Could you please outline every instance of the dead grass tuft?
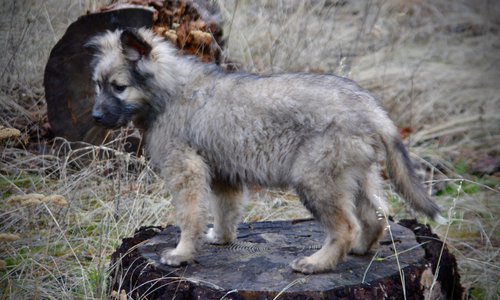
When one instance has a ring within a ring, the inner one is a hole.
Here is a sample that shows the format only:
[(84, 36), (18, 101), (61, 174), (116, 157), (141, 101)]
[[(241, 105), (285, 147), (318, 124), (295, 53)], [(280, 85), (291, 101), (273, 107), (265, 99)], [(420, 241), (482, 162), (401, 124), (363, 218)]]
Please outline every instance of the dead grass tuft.
[(20, 136), (20, 132), (18, 129), (12, 128), (8, 128), (1, 126), (0, 129), (0, 141), (3, 140), (13, 138), (19, 138)]

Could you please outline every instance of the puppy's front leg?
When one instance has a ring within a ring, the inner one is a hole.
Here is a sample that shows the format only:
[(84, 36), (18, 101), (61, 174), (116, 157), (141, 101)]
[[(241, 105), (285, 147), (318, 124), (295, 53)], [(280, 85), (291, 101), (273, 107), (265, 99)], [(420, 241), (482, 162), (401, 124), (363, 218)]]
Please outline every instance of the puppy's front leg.
[(178, 150), (168, 159), (166, 168), (164, 173), (169, 184), (175, 206), (178, 226), (180, 227), (181, 231), (180, 241), (175, 249), (168, 249), (163, 252), (161, 256), (161, 262), (168, 265), (175, 266), (179, 266), (193, 261), (202, 236), (205, 225), (206, 200), (209, 189), (209, 172), (202, 158), (189, 149), (182, 151)]

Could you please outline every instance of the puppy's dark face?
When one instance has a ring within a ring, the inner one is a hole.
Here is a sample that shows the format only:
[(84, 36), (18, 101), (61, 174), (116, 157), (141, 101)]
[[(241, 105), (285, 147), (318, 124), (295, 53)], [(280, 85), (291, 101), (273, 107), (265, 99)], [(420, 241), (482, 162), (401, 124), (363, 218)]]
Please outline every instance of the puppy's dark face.
[(94, 65), (93, 80), (95, 84), (96, 97), (92, 112), (92, 116), (97, 123), (109, 128), (115, 128), (127, 125), (131, 121), (147, 106), (145, 93), (133, 83), (138, 82), (132, 78), (137, 62), (150, 53), (150, 46), (142, 40), (133, 32), (125, 31), (117, 34), (107, 34), (101, 37), (96, 38), (91, 45), (95, 47), (98, 52), (94, 61)]
[(141, 104), (141, 101), (136, 101), (135, 97), (131, 97), (131, 94), (134, 94), (134, 89), (125, 82), (119, 82), (115, 80), (110, 81), (109, 77), (95, 82), (96, 86), (96, 100), (92, 112), (92, 116), (97, 123), (109, 128), (114, 128), (127, 125), (132, 119)]

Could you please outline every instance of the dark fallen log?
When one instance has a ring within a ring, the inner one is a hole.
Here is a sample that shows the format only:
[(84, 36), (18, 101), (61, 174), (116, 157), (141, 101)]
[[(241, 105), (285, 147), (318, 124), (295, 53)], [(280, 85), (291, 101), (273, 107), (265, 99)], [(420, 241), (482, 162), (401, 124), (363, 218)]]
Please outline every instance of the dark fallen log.
[[(401, 225), (390, 223), (394, 242), (387, 233), (378, 249), (369, 255), (361, 256), (350, 255), (332, 271), (324, 274), (306, 275), (293, 272), (288, 264), (297, 256), (310, 254), (321, 246), (324, 235), (315, 221), (308, 220), (264, 222), (240, 224), (237, 242), (227, 246), (204, 245), (194, 264), (179, 268), (170, 267), (159, 263), (159, 254), (166, 248), (174, 247), (179, 236), (178, 228), (171, 226), (166, 228), (146, 227), (139, 229), (132, 238), (125, 238), (122, 244), (112, 256), (111, 286), (114, 294), (126, 293), (130, 298), (165, 299), (275, 299), (369, 299), (405, 299), (422, 299), (429, 296), (433, 299), (460, 299), (463, 293), (455, 260), (430, 228), (412, 221), (402, 221)], [(433, 278), (439, 264), (438, 277)]]

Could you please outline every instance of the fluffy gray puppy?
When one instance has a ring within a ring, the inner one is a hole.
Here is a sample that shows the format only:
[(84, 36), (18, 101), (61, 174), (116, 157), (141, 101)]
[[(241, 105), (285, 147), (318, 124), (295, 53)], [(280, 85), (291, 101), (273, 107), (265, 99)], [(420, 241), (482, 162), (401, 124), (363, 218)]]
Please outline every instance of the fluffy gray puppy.
[(95, 120), (108, 127), (120, 127), (131, 121), (144, 131), (147, 151), (153, 164), (167, 182), (173, 198), (181, 233), (177, 247), (163, 252), (161, 262), (175, 267), (193, 261), (205, 228), (206, 205), (210, 202), (215, 225), (205, 236), (209, 243), (222, 244), (235, 240), (243, 187), (249, 184), (267, 187), (291, 187), (296, 191), (301, 201), (324, 228), (326, 236), (323, 247), (310, 256), (298, 258), (290, 264), (293, 269), (304, 274), (331, 270), (348, 253), (365, 254), (382, 236), (385, 223), (377, 219), (377, 211), (385, 212), (386, 208), (377, 161), (384, 157), (389, 174), (396, 189), (413, 208), (438, 221), (442, 221), (439, 208), (428, 196), (414, 174), (411, 163), (394, 124), (374, 97), (350, 80), (332, 75), (294, 74), (280, 74), (265, 76), (237, 73), (227, 74), (214, 65), (200, 63), (194, 59), (179, 56), (170, 44), (146, 29), (108, 32), (92, 39), (89, 43), (96, 51), (93, 67), (93, 79), (96, 84), (96, 100), (92, 114)]

